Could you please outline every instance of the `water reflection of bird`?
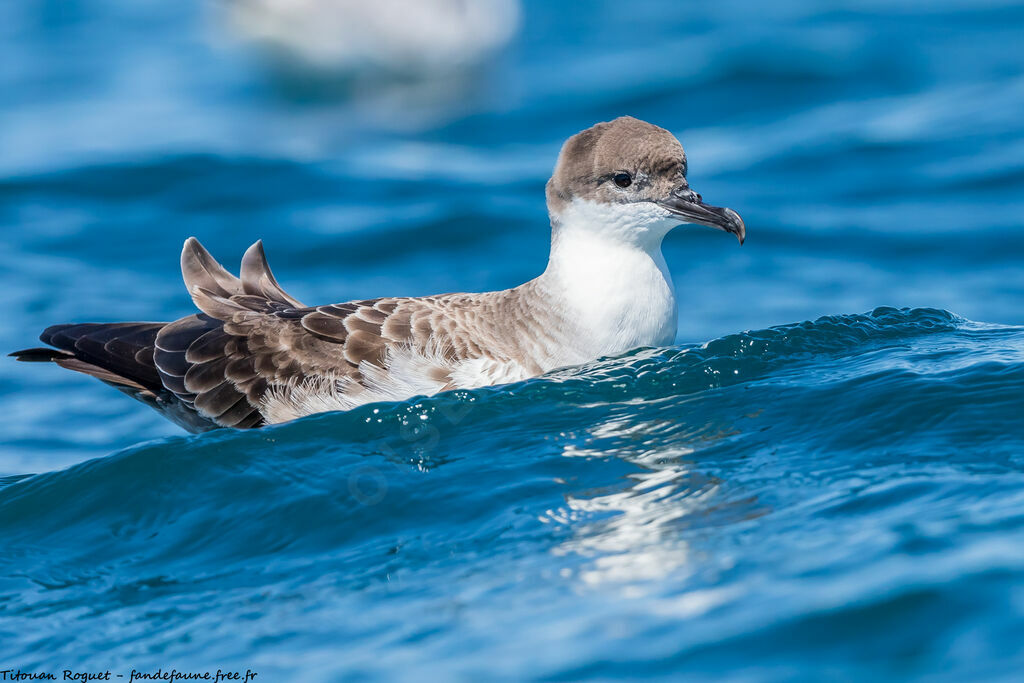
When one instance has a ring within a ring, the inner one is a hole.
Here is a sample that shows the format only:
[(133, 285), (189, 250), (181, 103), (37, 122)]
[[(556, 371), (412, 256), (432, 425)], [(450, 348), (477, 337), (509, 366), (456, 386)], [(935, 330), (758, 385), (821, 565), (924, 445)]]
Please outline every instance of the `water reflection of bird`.
[(343, 75), (367, 74), (371, 76), (425, 77), (457, 71), (473, 66), (508, 43), (518, 28), (520, 13), (518, 0), (285, 0), (227, 0), (226, 10), (229, 22), (240, 35), (271, 49), (291, 63), (320, 72)]
[(187, 240), (181, 259), (184, 281), (200, 313), (172, 323), (61, 324), (44, 331), (42, 339), (57, 349), (31, 349), (15, 353), (22, 360), (52, 362), (96, 377), (153, 406), (183, 426), (197, 431), (218, 426), (252, 427), (320, 412), (453, 389), (511, 382), (637, 348), (672, 343), (676, 332), (677, 306), (674, 289), (660, 248), (665, 235), (683, 222), (719, 227), (744, 241), (745, 224), (733, 210), (707, 205), (686, 181), (687, 163), (682, 146), (670, 132), (628, 116), (583, 131), (565, 142), (546, 192), (553, 233), (548, 266), (540, 276), (513, 289), (475, 294), (451, 294), (414, 298), (390, 297), (308, 308), (284, 292), (270, 271), (259, 242), (244, 254), (240, 278), (227, 273), (193, 237)]

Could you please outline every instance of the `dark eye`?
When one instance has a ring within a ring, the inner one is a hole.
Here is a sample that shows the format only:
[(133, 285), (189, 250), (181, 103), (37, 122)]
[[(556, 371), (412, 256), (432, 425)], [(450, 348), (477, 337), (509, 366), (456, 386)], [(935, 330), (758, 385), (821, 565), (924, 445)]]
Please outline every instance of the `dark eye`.
[(627, 173), (623, 172), (615, 175), (613, 179), (616, 185), (621, 188), (625, 188), (630, 186), (632, 182), (632, 177)]

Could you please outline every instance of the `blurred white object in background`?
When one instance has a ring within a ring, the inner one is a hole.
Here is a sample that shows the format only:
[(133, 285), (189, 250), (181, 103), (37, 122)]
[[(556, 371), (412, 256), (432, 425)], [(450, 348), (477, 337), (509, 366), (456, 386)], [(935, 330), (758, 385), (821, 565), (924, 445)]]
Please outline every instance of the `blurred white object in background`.
[(508, 43), (519, 27), (520, 9), (518, 0), (227, 0), (228, 20), (243, 37), (269, 47), (294, 65), (335, 74), (388, 74), (399, 77), (421, 77), (457, 71), (472, 67)]

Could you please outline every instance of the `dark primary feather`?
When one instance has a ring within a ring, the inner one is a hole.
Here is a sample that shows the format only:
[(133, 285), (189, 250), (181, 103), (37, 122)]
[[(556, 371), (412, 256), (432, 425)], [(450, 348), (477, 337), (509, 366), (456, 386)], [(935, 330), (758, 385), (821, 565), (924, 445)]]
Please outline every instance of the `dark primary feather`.
[(79, 360), (105, 369), (152, 391), (163, 389), (152, 362), (155, 338), (165, 323), (137, 323), (99, 323), (54, 325), (46, 329), (40, 336), (41, 341), (71, 354)]
[(63, 367), (92, 376), (151, 406), (187, 430), (197, 432), (216, 428), (216, 424), (192, 410), (183, 410), (179, 400), (163, 386), (153, 363), (154, 342), (159, 331), (166, 323), (91, 323), (54, 325), (46, 329), (40, 336), (41, 340), (58, 348), (32, 348), (12, 353), (19, 361), (34, 362), (53, 362)]

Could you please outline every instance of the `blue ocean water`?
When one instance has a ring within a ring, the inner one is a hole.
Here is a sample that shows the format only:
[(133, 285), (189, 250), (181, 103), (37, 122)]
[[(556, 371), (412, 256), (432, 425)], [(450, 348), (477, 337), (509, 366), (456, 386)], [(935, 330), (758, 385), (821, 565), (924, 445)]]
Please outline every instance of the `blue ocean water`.
[(514, 385), (369, 406), (251, 432), (220, 431), (192, 437), (99, 382), (51, 367), (0, 361), (0, 670), (254, 669), (267, 680), (561, 680), (639, 678), (710, 680), (1013, 680), (1024, 665), (1024, 170), (1024, 7), (1012, 2), (742, 2), (526, 3), (513, 42), (468, 73), (426, 81), (367, 82), (296, 75), (230, 32), (214, 2), (32, 1), (0, 4), (0, 345), (7, 351), (34, 345), (37, 332), (57, 321), (171, 320), (192, 311), (176, 265), (181, 242), (194, 234), (228, 265), (259, 237), (284, 288), (307, 303), (510, 287), (541, 272), (549, 239), (542, 189), (563, 139), (597, 121), (628, 113), (673, 130), (687, 148), (691, 184), (711, 203), (734, 207), (748, 222), (746, 246), (710, 229), (681, 229), (669, 236), (664, 251), (681, 297), (678, 342)]

